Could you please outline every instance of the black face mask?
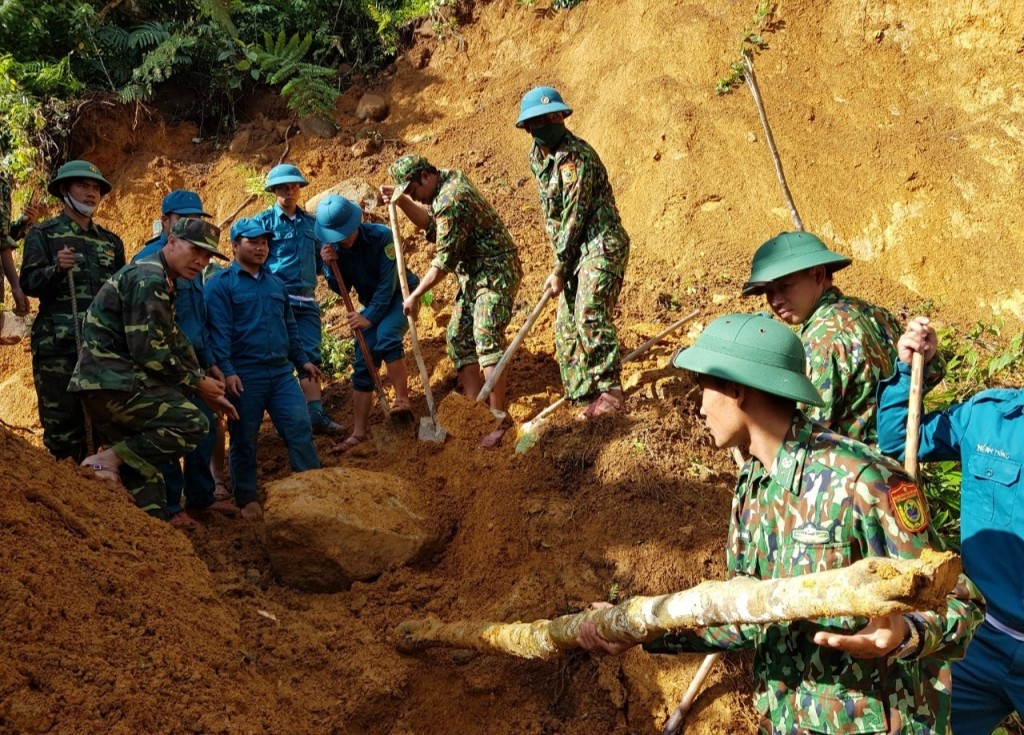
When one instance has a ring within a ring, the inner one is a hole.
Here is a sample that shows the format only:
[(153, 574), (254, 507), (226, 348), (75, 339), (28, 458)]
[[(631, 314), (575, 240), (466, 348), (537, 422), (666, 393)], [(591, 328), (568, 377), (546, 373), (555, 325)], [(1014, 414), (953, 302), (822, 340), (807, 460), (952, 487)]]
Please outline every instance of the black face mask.
[(564, 123), (550, 123), (536, 127), (530, 132), (537, 145), (545, 148), (549, 150), (555, 150), (564, 138), (567, 131)]

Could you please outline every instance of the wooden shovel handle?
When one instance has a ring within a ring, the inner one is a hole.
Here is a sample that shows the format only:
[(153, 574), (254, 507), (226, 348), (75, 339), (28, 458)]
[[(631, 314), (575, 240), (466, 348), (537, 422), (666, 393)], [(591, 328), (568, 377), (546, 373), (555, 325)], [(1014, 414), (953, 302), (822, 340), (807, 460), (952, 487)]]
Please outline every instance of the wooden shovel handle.
[(924, 358), (922, 353), (914, 352), (912, 357), (911, 372), (911, 383), (910, 387), (907, 420), (904, 469), (911, 478), (917, 481), (919, 469), (918, 456), (919, 448), (924, 366)]

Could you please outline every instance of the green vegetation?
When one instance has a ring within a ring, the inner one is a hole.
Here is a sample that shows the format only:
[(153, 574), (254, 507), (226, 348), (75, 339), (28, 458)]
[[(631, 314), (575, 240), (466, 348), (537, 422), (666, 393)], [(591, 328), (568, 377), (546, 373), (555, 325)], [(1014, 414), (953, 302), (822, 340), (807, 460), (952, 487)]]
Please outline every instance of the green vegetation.
[(354, 340), (340, 337), (328, 331), (325, 325), (322, 330), (321, 350), (322, 362), (321, 368), (325, 375), (334, 379), (343, 378), (350, 371), (354, 357)]
[(445, 24), (447, 33), (457, 35), (453, 0), (136, 0), (126, 3), (98, 0), (3, 0), (0, 6), (0, 116), (6, 123), (0, 130), (0, 171), (19, 181), (34, 171), (42, 179), (52, 163), (63, 157), (69, 132), (81, 103), (99, 98), (130, 103), (158, 103), (164, 94), (175, 93), (175, 114), (198, 122), (201, 137), (226, 133), (235, 125), (235, 103), (261, 85), (278, 89), (294, 113), (331, 115), (336, 99), (353, 72), (375, 70), (390, 62), (398, 48), (402, 27), (420, 16)]
[[(1008, 340), (1004, 333), (1004, 321), (998, 317), (992, 324), (977, 323), (964, 333), (949, 326), (938, 330), (939, 352), (946, 361), (946, 375), (943, 382), (927, 394), (925, 401), (925, 411), (940, 410), (988, 388), (1004, 386), (1024, 386), (1024, 335), (1018, 332)], [(934, 525), (951, 549), (959, 550), (961, 466), (959, 462), (944, 461), (921, 464), (922, 479), (928, 497)]]
[(728, 75), (718, 80), (715, 90), (716, 95), (723, 95), (728, 93), (734, 88), (745, 81), (745, 67), (743, 56), (752, 55), (769, 47), (764, 34), (780, 29), (784, 23), (775, 17), (777, 4), (768, 0), (758, 0), (757, 7), (750, 21), (740, 34), (739, 57), (730, 64)]

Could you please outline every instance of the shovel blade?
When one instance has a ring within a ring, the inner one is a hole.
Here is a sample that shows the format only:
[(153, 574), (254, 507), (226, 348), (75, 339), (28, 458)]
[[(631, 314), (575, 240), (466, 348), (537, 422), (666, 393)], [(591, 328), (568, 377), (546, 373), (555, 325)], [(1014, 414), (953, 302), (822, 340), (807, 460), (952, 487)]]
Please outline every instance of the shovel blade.
[(442, 443), (446, 440), (447, 432), (439, 423), (435, 423), (431, 418), (426, 416), (421, 418), (418, 436), (420, 441), (426, 441), (438, 443)]

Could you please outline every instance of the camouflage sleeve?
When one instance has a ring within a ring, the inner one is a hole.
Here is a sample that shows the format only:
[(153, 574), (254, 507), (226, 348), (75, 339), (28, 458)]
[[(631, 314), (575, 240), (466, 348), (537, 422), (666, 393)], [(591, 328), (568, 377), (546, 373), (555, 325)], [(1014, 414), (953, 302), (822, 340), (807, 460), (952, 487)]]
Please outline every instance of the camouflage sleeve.
[(204, 298), (207, 308), (206, 326), (209, 336), (209, 345), (215, 365), (228, 377), (237, 374), (231, 359), (232, 327), (233, 313), (229, 287), (230, 271), (226, 271), (208, 280), (204, 292)]
[(670, 654), (686, 652), (697, 653), (703, 652), (707, 653), (719, 651), (749, 649), (754, 647), (762, 626), (754, 625), (721, 625), (671, 633), (664, 635), (644, 644), (644, 649), (651, 653), (663, 653)]
[[(801, 411), (814, 422), (830, 428), (843, 416), (845, 406), (858, 403), (858, 399), (847, 395), (850, 390), (854, 390), (862, 367), (856, 354), (840, 339), (827, 332), (822, 334), (805, 335), (804, 342), (807, 359), (808, 377), (822, 398), (822, 406), (816, 407), (801, 403)], [(875, 390), (872, 383), (860, 380), (862, 392), (869, 395)]]
[[(923, 492), (903, 474), (880, 464), (866, 467), (856, 480), (852, 496), (855, 500), (855, 510), (863, 536), (862, 557), (881, 556), (899, 558), (918, 558), (925, 549), (941, 548), (941, 543), (929, 523), (927, 505)], [(980, 593), (968, 579), (961, 574), (957, 587), (947, 596), (945, 605), (934, 610), (913, 613), (921, 628), (922, 642), (916, 657), (929, 657), (953, 660), (962, 657), (975, 630), (984, 618), (984, 602)]]
[(203, 377), (196, 354), (175, 323), (173, 306), (163, 280), (146, 276), (133, 279), (128, 285), (129, 293), (123, 294), (123, 310), (124, 331), (128, 349), (133, 360), (149, 374), (170, 385), (180, 385), (194, 390)]
[(470, 224), (467, 217), (460, 216), (457, 205), (453, 205), (436, 214), (432, 222), (436, 228), (436, 251), (431, 266), (447, 273), (452, 273), (465, 254), (468, 241), (471, 234)]
[(30, 230), (25, 240), (20, 279), (23, 291), (28, 295), (40, 299), (51, 300), (56, 298), (59, 286), (67, 276), (58, 270), (47, 245), (44, 229), (37, 227)]
[(582, 249), (582, 242), (591, 202), (592, 176), (585, 158), (572, 153), (561, 161), (558, 166), (562, 195), (561, 217), (559, 221), (549, 220), (547, 229), (555, 255), (555, 272), (564, 277), (568, 266), (578, 260)]

